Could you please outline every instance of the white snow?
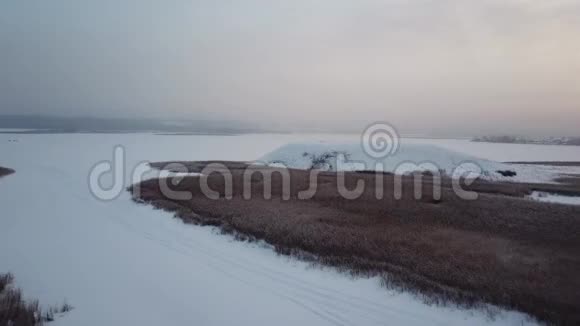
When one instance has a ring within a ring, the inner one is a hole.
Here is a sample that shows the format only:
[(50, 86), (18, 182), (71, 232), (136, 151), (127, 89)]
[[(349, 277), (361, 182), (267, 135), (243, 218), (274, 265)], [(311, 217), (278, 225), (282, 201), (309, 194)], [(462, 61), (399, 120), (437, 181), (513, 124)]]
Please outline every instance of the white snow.
[[(319, 156), (325, 153), (338, 153), (338, 163), (329, 168), (333, 170), (380, 170), (402, 174), (418, 170), (443, 170), (450, 176), (464, 176), (471, 172), (480, 174), (483, 179), (517, 182), (551, 182), (563, 173), (580, 173), (580, 167), (564, 167), (501, 163), (459, 152), (433, 144), (402, 140), (398, 151), (390, 155), (377, 159), (365, 153), (360, 143), (347, 143), (327, 142), (293, 143), (285, 145), (258, 159), (268, 164), (282, 165), (290, 168), (307, 169), (312, 166), (312, 155)], [(499, 171), (515, 171), (517, 175), (509, 177), (499, 174)], [(340, 154), (347, 155), (342, 158)]]
[[(380, 288), (377, 279), (352, 279), (335, 271), (310, 268), (307, 264), (278, 256), (271, 250), (260, 245), (237, 242), (206, 227), (186, 226), (166, 212), (132, 202), (125, 191), (114, 201), (100, 201), (91, 195), (87, 182), (90, 169), (98, 162), (112, 159), (114, 145), (123, 145), (126, 151), (125, 166), (128, 172), (141, 161), (225, 159), (230, 160), (251, 160), (288, 142), (311, 139), (317, 136), (274, 135), (216, 136), (157, 136), (149, 134), (91, 134), (22, 135), (19, 143), (7, 142), (11, 135), (0, 135), (0, 166), (14, 168), (17, 173), (0, 179), (0, 259), (2, 272), (12, 271), (26, 295), (48, 304), (62, 303), (65, 299), (76, 308), (53, 325), (292, 325), (519, 325), (531, 322), (521, 313), (501, 311), (495, 319), (489, 319), (485, 313), (425, 305), (409, 295)], [(130, 176), (126, 174), (125, 181), (129, 186)]]
[(556, 194), (547, 192), (537, 191), (533, 191), (531, 195), (527, 198), (534, 200), (545, 202), (556, 203), (571, 205), (580, 205), (580, 196), (569, 196)]

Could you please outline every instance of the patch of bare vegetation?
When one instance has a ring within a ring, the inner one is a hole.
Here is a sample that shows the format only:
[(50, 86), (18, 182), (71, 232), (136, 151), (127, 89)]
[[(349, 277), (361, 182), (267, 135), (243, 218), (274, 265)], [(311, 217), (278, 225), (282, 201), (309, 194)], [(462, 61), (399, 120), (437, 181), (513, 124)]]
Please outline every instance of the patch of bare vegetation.
[[(251, 201), (243, 198), (243, 173), (247, 165), (236, 161), (233, 165), (233, 198), (225, 199), (225, 178), (217, 173), (208, 176), (207, 181), (211, 188), (220, 194), (218, 199), (209, 199), (201, 192), (199, 177), (187, 177), (177, 185), (167, 184), (174, 190), (192, 192), (192, 200), (171, 200), (164, 196), (157, 180), (147, 180), (132, 189), (136, 201), (149, 203), (158, 208), (171, 211), (186, 223), (215, 226), (241, 240), (263, 240), (275, 247), (277, 252), (347, 271), (354, 275), (381, 276), (386, 286), (413, 292), (431, 303), (453, 303), (470, 307), (488, 303), (527, 313), (542, 321), (559, 324), (579, 324), (580, 318), (580, 207), (535, 202), (522, 198), (533, 190), (527, 185), (478, 181), (467, 187), (480, 193), (477, 201), (460, 200), (451, 189), (451, 181), (444, 177), (441, 199), (436, 201), (432, 195), (433, 179), (428, 176), (423, 177), (423, 198), (414, 200), (413, 177), (404, 177), (402, 199), (396, 200), (393, 193), (394, 176), (389, 174), (346, 173), (346, 187), (353, 190), (358, 180), (365, 180), (366, 186), (361, 198), (353, 200), (344, 199), (338, 192), (336, 173), (321, 173), (317, 179), (318, 192), (309, 200), (298, 199), (298, 193), (310, 187), (308, 171), (290, 170), (290, 200), (283, 200), (282, 178), (277, 172), (272, 175), (272, 199), (263, 199), (264, 176), (256, 172), (251, 179)], [(377, 178), (383, 183), (384, 197), (376, 200), (375, 189)], [(192, 172), (199, 172), (208, 162), (186, 163)], [(258, 170), (267, 168), (253, 167)]]
[(0, 275), (0, 326), (18, 325), (27, 326), (38, 325), (42, 325), (41, 311), (37, 301), (28, 302), (28, 303), (23, 300), (20, 290), (14, 289), (11, 285), (13, 281), (12, 275), (8, 274)]
[(555, 181), (559, 182), (563, 184), (569, 185), (574, 189), (580, 189), (580, 175), (574, 175), (570, 174), (572, 175), (567, 175), (557, 179)]
[(1, 167), (0, 165), (0, 177), (2, 177), (8, 175), (9, 175), (15, 172), (14, 170), (7, 168)]
[(73, 309), (74, 308), (65, 302), (63, 305), (50, 307), (44, 312), (37, 301), (25, 301), (20, 290), (13, 286), (13, 276), (10, 274), (0, 274), (0, 326), (40, 326), (47, 322), (53, 321), (57, 315), (61, 315)]

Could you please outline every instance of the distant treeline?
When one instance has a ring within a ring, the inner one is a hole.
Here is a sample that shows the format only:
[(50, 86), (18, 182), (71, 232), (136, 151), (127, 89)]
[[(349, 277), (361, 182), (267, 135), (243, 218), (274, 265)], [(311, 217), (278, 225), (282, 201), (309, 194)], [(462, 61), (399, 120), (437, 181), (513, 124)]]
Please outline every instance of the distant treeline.
[(168, 120), (117, 118), (68, 117), (43, 116), (27, 115), (2, 115), (0, 118), (0, 128), (10, 128), (35, 130), (36, 132), (49, 133), (57, 132), (61, 133), (90, 132), (149, 132), (172, 133), (195, 133), (218, 134), (235, 134), (255, 132), (263, 132), (258, 126), (252, 125), (244, 122), (220, 120)]
[(539, 138), (516, 136), (483, 136), (479, 137), (474, 137), (471, 141), (478, 142), (507, 143), (522, 144), (531, 144), (554, 145), (573, 145), (580, 146), (580, 137), (555, 137)]

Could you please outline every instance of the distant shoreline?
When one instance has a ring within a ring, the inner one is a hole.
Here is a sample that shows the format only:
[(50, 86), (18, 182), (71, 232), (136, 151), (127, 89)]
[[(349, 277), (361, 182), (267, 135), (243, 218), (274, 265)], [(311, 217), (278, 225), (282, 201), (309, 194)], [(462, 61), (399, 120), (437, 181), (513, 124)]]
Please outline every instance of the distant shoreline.
[(539, 138), (527, 137), (505, 136), (484, 136), (480, 137), (475, 137), (470, 140), (473, 142), (496, 143), (505, 144), (518, 144), (541, 145), (546, 145), (569, 146), (580, 146), (580, 137), (553, 137)]
[(223, 134), (240, 134), (262, 132), (268, 131), (257, 124), (234, 120), (183, 119), (124, 118), (105, 118), (74, 116), (76, 117), (68, 117), (33, 115), (0, 115), (0, 133), (23, 134), (57, 134), (80, 133), (196, 133)]
[[(23, 130), (20, 128), (14, 128), (15, 131), (7, 130), (11, 128), (0, 128), (0, 134), (14, 134), (18, 135), (31, 134), (150, 134), (158, 136), (236, 136), (252, 134), (265, 134), (288, 135), (305, 135), (309, 134), (332, 135), (345, 135), (360, 136), (360, 133), (354, 132), (318, 131), (290, 132), (292, 131), (265, 131), (261, 130), (247, 131), (198, 131), (177, 132), (153, 130), (72, 130), (50, 129), (31, 129)], [(468, 141), (472, 138), (463, 136), (434, 136), (404, 135), (400, 135), (400, 139), (441, 139), (464, 140)]]
[(188, 135), (225, 135), (232, 136), (246, 134), (244, 133), (234, 132), (228, 133), (230, 132), (171, 132), (149, 131), (144, 131), (100, 130), (85, 130), (81, 131), (59, 130), (18, 130), (12, 131), (4, 130), (0, 130), (0, 134), (10, 134), (14, 135), (33, 134), (150, 134), (162, 136), (169, 136), (173, 135), (177, 136)]
[(533, 165), (537, 165), (558, 166), (580, 166), (580, 161), (509, 161), (503, 163), (512, 164), (516, 164)]

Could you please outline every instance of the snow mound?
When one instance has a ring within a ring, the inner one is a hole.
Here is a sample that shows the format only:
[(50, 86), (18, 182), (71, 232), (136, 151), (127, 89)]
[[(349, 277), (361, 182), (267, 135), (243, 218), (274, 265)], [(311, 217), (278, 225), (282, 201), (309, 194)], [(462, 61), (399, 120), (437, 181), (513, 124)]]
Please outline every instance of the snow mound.
[(318, 168), (333, 171), (378, 170), (400, 174), (414, 171), (439, 170), (449, 175), (465, 174), (469, 171), (479, 173), (485, 178), (492, 179), (500, 179), (504, 177), (496, 171), (513, 170), (513, 167), (507, 164), (495, 162), (456, 152), (433, 145), (427, 144), (403, 144), (396, 153), (382, 158), (376, 159), (365, 153), (360, 144), (356, 143), (344, 144), (316, 143), (293, 143), (282, 146), (264, 156), (259, 160), (271, 165), (282, 165), (290, 168), (303, 169)]
[(454, 178), (465, 177), (479, 177), (487, 180), (521, 182), (555, 183), (555, 179), (566, 173), (580, 173), (580, 169), (572, 171), (568, 168), (549, 166), (513, 164), (497, 162), (454, 151), (431, 144), (409, 143), (401, 143), (397, 152), (380, 159), (376, 159), (365, 153), (360, 143), (321, 143), (291, 143), (283, 146), (263, 156), (258, 160), (269, 165), (275, 165), (298, 169), (309, 169), (313, 168), (334, 171), (378, 170), (398, 174), (404, 174), (415, 171), (438, 170)]

